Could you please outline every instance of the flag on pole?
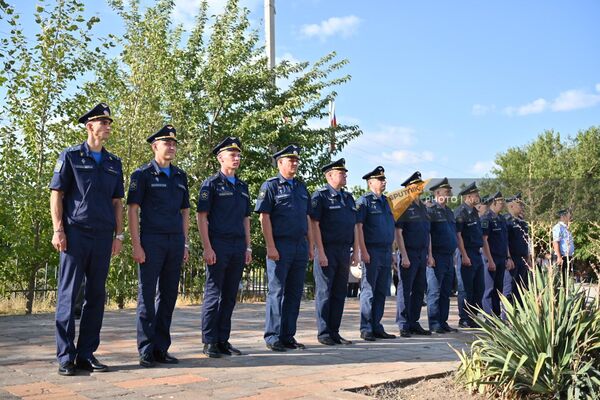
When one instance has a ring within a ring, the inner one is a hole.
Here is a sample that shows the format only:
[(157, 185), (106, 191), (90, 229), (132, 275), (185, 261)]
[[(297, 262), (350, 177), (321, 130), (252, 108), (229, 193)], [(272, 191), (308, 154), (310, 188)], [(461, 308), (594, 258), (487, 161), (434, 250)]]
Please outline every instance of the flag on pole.
[(333, 100), (330, 100), (329, 105), (329, 112), (330, 126), (331, 128), (335, 128), (337, 127), (337, 123), (335, 113), (335, 104)]
[(387, 195), (387, 199), (393, 214), (395, 220), (397, 220), (406, 210), (413, 201), (418, 197), (419, 197), (424, 190), (425, 187), (430, 180), (426, 180), (392, 192)]

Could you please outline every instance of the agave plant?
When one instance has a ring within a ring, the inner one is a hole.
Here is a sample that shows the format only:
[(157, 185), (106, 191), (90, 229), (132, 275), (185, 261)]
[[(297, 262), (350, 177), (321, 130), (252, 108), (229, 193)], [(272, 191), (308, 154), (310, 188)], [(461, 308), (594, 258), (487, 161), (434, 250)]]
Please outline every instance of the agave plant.
[(598, 297), (588, 302), (588, 293), (575, 285), (569, 275), (555, 274), (552, 267), (549, 271), (536, 271), (532, 277), (529, 290), (519, 288), (522, 300), (513, 304), (506, 297), (500, 297), (506, 312), (506, 321), (479, 310), (481, 317), (472, 316), (479, 325), (477, 338), (472, 344), (470, 353), (455, 350), (461, 361), (457, 376), (458, 380), (474, 391), (486, 392), (505, 397), (529, 396), (533, 398), (578, 399), (600, 399), (600, 310)]

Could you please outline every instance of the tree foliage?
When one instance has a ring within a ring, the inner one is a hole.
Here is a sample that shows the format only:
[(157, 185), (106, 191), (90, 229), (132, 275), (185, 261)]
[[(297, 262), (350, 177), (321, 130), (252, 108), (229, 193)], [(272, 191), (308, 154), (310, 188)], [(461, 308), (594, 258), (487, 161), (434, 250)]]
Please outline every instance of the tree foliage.
[[(210, 149), (225, 136), (239, 136), (244, 143), (244, 157), (240, 177), (249, 183), (252, 194), (256, 195), (261, 182), (275, 173), (270, 156), (274, 150), (291, 143), (299, 144), (304, 150), (301, 174), (311, 188), (321, 181), (319, 167), (361, 132), (357, 126), (339, 125), (335, 128), (314, 129), (312, 121), (326, 117), (327, 103), (336, 96), (335, 88), (348, 82), (351, 77), (341, 72), (348, 61), (338, 59), (335, 53), (327, 54), (315, 63), (282, 61), (273, 70), (269, 69), (257, 31), (251, 28), (248, 11), (240, 6), (238, 0), (229, 0), (223, 12), (216, 16), (208, 16), (208, 1), (202, 1), (192, 29), (188, 31), (172, 22), (173, 0), (159, 0), (149, 7), (143, 7), (138, 0), (107, 0), (124, 27), (124, 35), (92, 39), (91, 34), (98, 17), (83, 19), (83, 5), (75, 0), (54, 0), (50, 12), (45, 2), (38, 7), (36, 18), (40, 31), (32, 45), (19, 28), (10, 33), (7, 45), (11, 51), (6, 62), (15, 64), (5, 73), (7, 98), (3, 111), (8, 121), (2, 123), (0, 175), (14, 186), (0, 188), (1, 199), (10, 203), (0, 218), (12, 218), (0, 234), (0, 245), (4, 238), (27, 237), (22, 242), (0, 247), (9, 256), (1, 261), (3, 280), (16, 282), (8, 273), (18, 261), (19, 280), (24, 282), (47, 262), (56, 265), (57, 257), (50, 247), (51, 230), (47, 187), (58, 150), (84, 141), (83, 129), (74, 124), (76, 118), (99, 101), (109, 103), (115, 117), (108, 149), (122, 158), (127, 188), (130, 173), (153, 157), (144, 139), (167, 122), (176, 127), (180, 141), (177, 164), (188, 172), (193, 205), (200, 182), (218, 169)], [(135, 296), (137, 277), (127, 244), (121, 256), (113, 259), (107, 286), (109, 297), (121, 305)], [(192, 258), (186, 268), (193, 279), (200, 270), (199, 240), (195, 222), (191, 221)], [(253, 235), (256, 263), (252, 268), (262, 268), (261, 236), (254, 218)], [(19, 18), (3, 0), (0, 5), (9, 22)], [(284, 86), (275, 85), (278, 81), (290, 82)]]
[(509, 193), (523, 192), (527, 207), (527, 218), (532, 223), (534, 239), (536, 243), (544, 243), (545, 251), (549, 250), (550, 234), (551, 227), (557, 220), (555, 215), (558, 210), (570, 207), (574, 213), (573, 230), (578, 264), (598, 264), (600, 257), (598, 249), (600, 214), (597, 205), (597, 194), (600, 188), (600, 127), (591, 127), (578, 132), (573, 138), (565, 138), (555, 131), (545, 131), (532, 142), (522, 147), (511, 148), (497, 156), (496, 161), (498, 167), (493, 172), (496, 179), (492, 185)]

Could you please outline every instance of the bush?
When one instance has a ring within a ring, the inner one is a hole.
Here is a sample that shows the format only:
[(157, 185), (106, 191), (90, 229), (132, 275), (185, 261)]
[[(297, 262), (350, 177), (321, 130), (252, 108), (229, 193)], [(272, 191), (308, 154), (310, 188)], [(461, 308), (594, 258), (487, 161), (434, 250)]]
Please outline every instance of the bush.
[(472, 344), (470, 353), (456, 351), (461, 361), (456, 379), (473, 391), (486, 392), (496, 396), (516, 398), (600, 399), (600, 309), (597, 293), (595, 299), (590, 301), (587, 292), (576, 286), (570, 277), (549, 271), (537, 272), (532, 276), (529, 290), (520, 289), (522, 302), (513, 304), (503, 296), (502, 301), (506, 311), (506, 322), (495, 316), (482, 313), (483, 318), (473, 317), (480, 325), (478, 337)]

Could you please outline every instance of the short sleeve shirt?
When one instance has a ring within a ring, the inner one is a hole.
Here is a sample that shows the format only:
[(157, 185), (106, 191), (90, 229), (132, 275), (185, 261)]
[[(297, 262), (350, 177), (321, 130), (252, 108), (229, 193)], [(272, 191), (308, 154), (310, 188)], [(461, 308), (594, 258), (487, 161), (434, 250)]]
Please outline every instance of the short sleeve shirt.
[(83, 144), (71, 147), (65, 150), (60, 154), (54, 169), (49, 189), (63, 191), (63, 223), (67, 226), (73, 225), (87, 230), (106, 231), (114, 231), (116, 224), (115, 213), (112, 200), (122, 198), (124, 194), (122, 164), (120, 158), (101, 148), (101, 160), (98, 164), (93, 157), (86, 141)]

